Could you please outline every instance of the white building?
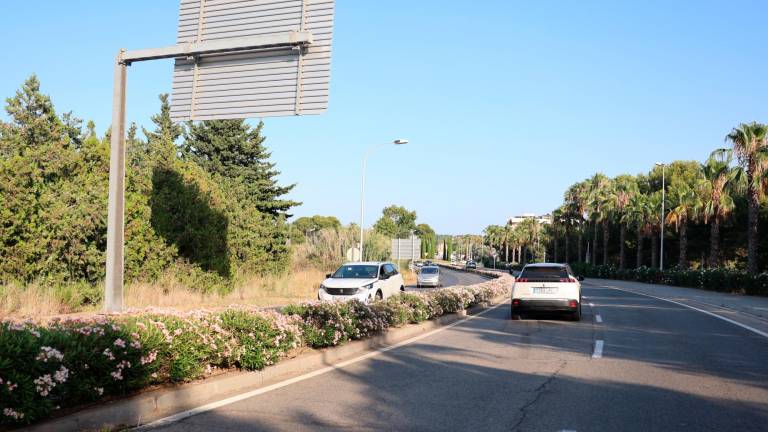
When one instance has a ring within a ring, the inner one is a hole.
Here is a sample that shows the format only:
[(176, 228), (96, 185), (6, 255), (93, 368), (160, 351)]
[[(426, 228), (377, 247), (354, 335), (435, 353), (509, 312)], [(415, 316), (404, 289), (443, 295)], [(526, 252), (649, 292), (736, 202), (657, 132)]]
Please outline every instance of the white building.
[(532, 213), (526, 213), (518, 216), (513, 216), (508, 219), (508, 222), (513, 228), (527, 219), (532, 219), (536, 220), (540, 224), (552, 224), (552, 218), (551, 214), (540, 215), (536, 215)]

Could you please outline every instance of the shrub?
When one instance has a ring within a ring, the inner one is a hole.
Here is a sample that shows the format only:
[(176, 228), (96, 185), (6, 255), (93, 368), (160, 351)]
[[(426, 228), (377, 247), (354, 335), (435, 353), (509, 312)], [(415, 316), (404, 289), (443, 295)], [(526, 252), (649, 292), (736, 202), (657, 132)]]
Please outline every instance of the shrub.
[(657, 268), (643, 267), (621, 271), (610, 265), (593, 265), (586, 263), (573, 263), (571, 268), (578, 274), (587, 277), (594, 277), (610, 279), (618, 279), (650, 283), (655, 283), (702, 289), (721, 292), (737, 292), (751, 295), (768, 296), (768, 273), (752, 274), (741, 271), (722, 268), (693, 270), (673, 267), (663, 271)]
[[(369, 304), (353, 301), (342, 303), (312, 303), (285, 306), (280, 313), (235, 306), (221, 312), (197, 311), (183, 313), (172, 310), (151, 309), (140, 313), (84, 319), (57, 320), (44, 327), (33, 323), (4, 321), (0, 323), (0, 413), (0, 425), (23, 425), (44, 418), (57, 409), (95, 401), (109, 395), (122, 395), (156, 383), (188, 381), (210, 373), (216, 368), (237, 367), (248, 370), (261, 369), (276, 362), (294, 347), (305, 345), (318, 348), (332, 346), (378, 333), (390, 327), (419, 322), (463, 309), (506, 293), (509, 289), (508, 278), (503, 278), (468, 287), (442, 289), (419, 294), (407, 293)], [(768, 277), (755, 287), (766, 289)]]

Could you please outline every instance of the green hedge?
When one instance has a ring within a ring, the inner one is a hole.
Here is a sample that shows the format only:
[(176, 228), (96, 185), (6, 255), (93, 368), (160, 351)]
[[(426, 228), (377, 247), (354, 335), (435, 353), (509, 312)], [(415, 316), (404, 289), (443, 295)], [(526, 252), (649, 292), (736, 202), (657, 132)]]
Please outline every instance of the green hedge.
[(768, 273), (752, 274), (741, 271), (720, 268), (714, 269), (690, 270), (673, 267), (663, 271), (657, 268), (643, 267), (621, 270), (611, 265), (595, 265), (584, 263), (574, 263), (570, 265), (577, 274), (589, 277), (635, 281), (701, 289), (722, 292), (743, 292), (749, 295), (768, 296)]
[(369, 304), (359, 302), (313, 303), (286, 306), (280, 313), (235, 306), (222, 312), (196, 311), (183, 313), (172, 310), (156, 310), (107, 318), (99, 317), (55, 321), (47, 325), (6, 320), (0, 323), (0, 425), (24, 425), (47, 417), (59, 409), (97, 401), (109, 396), (123, 395), (154, 384), (189, 381), (209, 374), (218, 368), (261, 369), (276, 362), (290, 350), (298, 346), (327, 347), (366, 337), (392, 327), (419, 322), (463, 309), (508, 293), (509, 283), (497, 279), (473, 286), (450, 288), (415, 294), (406, 293)]

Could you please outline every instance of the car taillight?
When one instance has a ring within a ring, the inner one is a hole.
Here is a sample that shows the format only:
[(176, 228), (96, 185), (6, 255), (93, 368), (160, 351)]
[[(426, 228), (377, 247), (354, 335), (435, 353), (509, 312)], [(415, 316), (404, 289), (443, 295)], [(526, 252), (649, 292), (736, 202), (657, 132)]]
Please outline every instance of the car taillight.
[(575, 300), (570, 300), (569, 303), (569, 307), (572, 308), (576, 308), (578, 306), (578, 302)]
[(528, 278), (519, 278), (515, 281), (520, 282), (528, 282)]
[(512, 305), (515, 306), (519, 306), (520, 304), (520, 299), (513, 299), (512, 301)]
[(576, 279), (572, 278), (568, 277), (570, 278), (561, 278), (559, 281), (563, 283), (575, 283), (576, 281)]

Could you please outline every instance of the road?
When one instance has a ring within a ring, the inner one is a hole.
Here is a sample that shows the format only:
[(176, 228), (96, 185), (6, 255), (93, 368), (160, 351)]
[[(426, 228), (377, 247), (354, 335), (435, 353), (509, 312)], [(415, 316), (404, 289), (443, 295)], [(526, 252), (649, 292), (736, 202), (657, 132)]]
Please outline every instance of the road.
[[(480, 283), (488, 280), (488, 278), (474, 273), (459, 271), (441, 267), (440, 270), (440, 279), (443, 287), (447, 287), (465, 285), (470, 285)], [(417, 288), (412, 285), (406, 287), (406, 291), (421, 291), (433, 288)]]
[(415, 342), (278, 389), (209, 411), (155, 430), (162, 431), (317, 430), (514, 431), (768, 431), (768, 338), (708, 315), (667, 302), (586, 282), (584, 286), (585, 304), (581, 323), (550, 318), (510, 321), (508, 303)]

